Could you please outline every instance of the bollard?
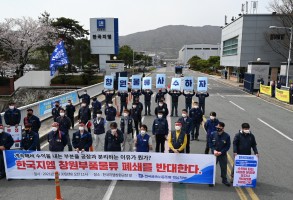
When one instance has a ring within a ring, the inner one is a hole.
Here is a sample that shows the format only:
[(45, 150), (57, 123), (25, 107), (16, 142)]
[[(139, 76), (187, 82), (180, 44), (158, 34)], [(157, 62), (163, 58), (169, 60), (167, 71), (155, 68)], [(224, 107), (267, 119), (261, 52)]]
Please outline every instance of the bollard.
[(94, 151), (93, 145), (91, 145), (89, 151), (92, 152)]
[(59, 174), (56, 170), (55, 175), (55, 180), (56, 192), (56, 196), (55, 200), (63, 200), (63, 198), (61, 196), (60, 182), (59, 179)]

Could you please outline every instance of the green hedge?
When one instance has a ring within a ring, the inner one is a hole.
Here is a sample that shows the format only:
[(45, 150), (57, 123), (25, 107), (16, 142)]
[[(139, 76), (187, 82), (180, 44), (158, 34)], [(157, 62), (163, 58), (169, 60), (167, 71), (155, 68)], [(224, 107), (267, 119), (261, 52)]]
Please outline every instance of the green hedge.
[(104, 76), (93, 76), (89, 78), (92, 80), (85, 80), (84, 77), (80, 76), (70, 75), (63, 76), (65, 75), (55, 76), (51, 81), (51, 84), (57, 84), (74, 85), (92, 85), (98, 83), (103, 82), (104, 78)]

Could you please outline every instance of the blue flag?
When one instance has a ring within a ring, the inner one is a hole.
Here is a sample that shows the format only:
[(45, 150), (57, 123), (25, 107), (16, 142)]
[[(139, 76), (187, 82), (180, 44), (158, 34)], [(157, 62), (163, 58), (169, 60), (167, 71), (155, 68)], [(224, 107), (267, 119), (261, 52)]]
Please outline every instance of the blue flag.
[(64, 49), (64, 44), (62, 40), (57, 44), (57, 45), (51, 56), (50, 63), (50, 71), (51, 71), (50, 75), (53, 76), (55, 73), (58, 67), (63, 66), (69, 63), (68, 57), (66, 51), (65, 47)]

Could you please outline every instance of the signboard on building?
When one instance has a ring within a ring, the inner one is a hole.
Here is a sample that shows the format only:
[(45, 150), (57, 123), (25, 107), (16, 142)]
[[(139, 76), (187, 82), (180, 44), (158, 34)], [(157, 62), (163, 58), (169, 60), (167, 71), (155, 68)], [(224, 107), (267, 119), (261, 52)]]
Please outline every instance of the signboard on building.
[(124, 62), (121, 60), (107, 60), (106, 63), (106, 67), (103, 69), (106, 71), (106, 75), (111, 75), (115, 73), (116, 75), (116, 72), (123, 72), (124, 70)]

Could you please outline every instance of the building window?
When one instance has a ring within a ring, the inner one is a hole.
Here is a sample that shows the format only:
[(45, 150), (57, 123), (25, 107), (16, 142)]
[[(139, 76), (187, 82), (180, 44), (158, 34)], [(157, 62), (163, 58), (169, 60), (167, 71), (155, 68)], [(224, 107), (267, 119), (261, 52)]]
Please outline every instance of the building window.
[(187, 50), (193, 50), (193, 48), (187, 48)]
[(211, 48), (211, 50), (218, 50), (218, 48)]
[(285, 34), (270, 34), (270, 40), (284, 40)]
[(233, 38), (232, 38), (223, 42), (223, 56), (237, 55), (238, 45), (238, 36)]
[(203, 48), (203, 50), (210, 50), (210, 48)]
[(194, 48), (194, 50), (202, 50), (202, 48)]

